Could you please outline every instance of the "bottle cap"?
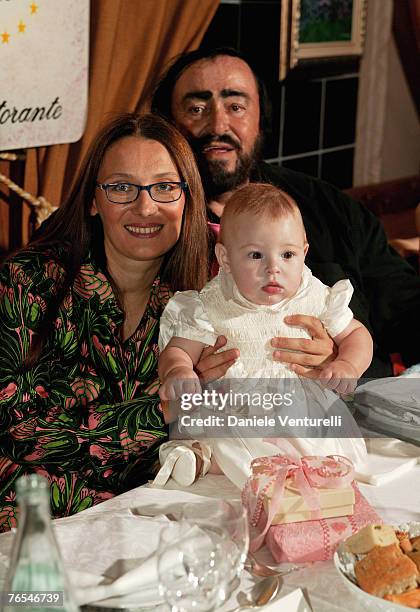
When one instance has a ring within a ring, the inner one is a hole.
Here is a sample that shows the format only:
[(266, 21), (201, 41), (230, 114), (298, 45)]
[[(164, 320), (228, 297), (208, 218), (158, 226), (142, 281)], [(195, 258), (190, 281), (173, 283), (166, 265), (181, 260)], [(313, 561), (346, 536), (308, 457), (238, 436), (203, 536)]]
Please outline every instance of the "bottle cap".
[(24, 475), (17, 479), (16, 484), (16, 492), (18, 501), (24, 498), (35, 496), (38, 500), (49, 496), (47, 494), (49, 491), (50, 486), (47, 479), (37, 474), (31, 474), (29, 475)]

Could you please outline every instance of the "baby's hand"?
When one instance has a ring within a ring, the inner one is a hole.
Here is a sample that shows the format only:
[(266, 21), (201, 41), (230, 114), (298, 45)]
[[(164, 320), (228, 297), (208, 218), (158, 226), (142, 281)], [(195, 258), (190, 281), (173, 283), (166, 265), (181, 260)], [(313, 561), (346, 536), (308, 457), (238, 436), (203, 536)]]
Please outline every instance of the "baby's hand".
[(337, 359), (325, 366), (320, 370), (317, 378), (325, 388), (334, 390), (341, 395), (346, 395), (352, 393), (356, 387), (359, 376), (355, 368), (351, 363), (344, 360)]
[(159, 389), (159, 395), (162, 400), (175, 400), (180, 398), (184, 394), (188, 394), (201, 393), (201, 387), (198, 376), (192, 369), (185, 367), (181, 367), (171, 370), (170, 375), (169, 375)]

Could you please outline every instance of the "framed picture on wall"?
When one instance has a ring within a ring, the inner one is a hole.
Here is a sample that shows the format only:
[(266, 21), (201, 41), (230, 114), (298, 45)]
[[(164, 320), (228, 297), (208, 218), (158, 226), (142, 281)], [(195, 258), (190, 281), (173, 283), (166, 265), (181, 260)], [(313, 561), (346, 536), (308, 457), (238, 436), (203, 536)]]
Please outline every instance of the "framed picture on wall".
[(312, 60), (327, 59), (361, 55), (364, 41), (367, 0), (282, 0), (281, 7), (280, 52), (280, 80), (284, 79), (289, 69), (295, 68), (300, 63)]

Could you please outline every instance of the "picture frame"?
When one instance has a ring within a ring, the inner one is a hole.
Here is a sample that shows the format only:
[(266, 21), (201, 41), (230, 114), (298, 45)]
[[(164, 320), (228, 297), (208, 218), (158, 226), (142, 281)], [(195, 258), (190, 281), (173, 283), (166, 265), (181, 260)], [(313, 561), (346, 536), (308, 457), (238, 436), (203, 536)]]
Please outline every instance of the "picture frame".
[(305, 62), (312, 62), (318, 60), (331, 60), (345, 57), (358, 56), (362, 54), (365, 34), (366, 22), (367, 0), (281, 0), (280, 49), (280, 67), (279, 76), (282, 81), (287, 75), (288, 71)]

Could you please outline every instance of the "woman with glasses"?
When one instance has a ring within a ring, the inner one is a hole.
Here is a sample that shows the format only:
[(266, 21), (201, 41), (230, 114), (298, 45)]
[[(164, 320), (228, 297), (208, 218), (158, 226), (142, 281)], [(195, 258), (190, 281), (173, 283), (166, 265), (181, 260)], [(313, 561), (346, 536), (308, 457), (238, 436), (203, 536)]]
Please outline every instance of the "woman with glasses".
[(199, 174), (190, 148), (178, 131), (159, 117), (126, 114), (112, 121), (96, 136), (67, 200), (27, 247), (8, 260), (0, 272), (0, 496), (0, 531), (16, 526), (14, 482), (22, 473), (34, 471), (50, 479), (52, 511), (55, 517), (75, 513), (142, 483), (153, 476), (159, 445), (166, 437), (165, 419), (159, 402), (157, 370), (159, 318), (174, 290), (201, 289), (208, 277), (208, 247), (204, 198)]

